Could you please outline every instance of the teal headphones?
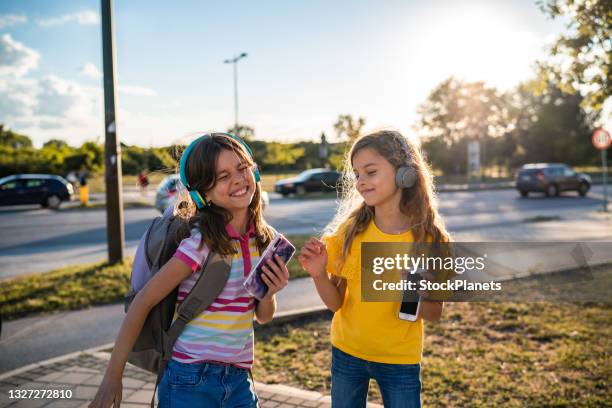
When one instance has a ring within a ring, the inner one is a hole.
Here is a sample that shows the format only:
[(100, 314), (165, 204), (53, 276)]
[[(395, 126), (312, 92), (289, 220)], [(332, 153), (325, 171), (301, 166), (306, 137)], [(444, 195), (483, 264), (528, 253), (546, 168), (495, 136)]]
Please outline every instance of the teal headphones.
[[(228, 133), (217, 132), (217, 133), (206, 134), (199, 137), (189, 144), (189, 146), (184, 151), (180, 160), (179, 174), (182, 183), (188, 191), (190, 196), (198, 208), (201, 209), (210, 206), (210, 204), (197, 190), (192, 188), (188, 183), (185, 172), (186, 165), (188, 157), (191, 151), (200, 141), (211, 138), (213, 136), (224, 136), (229, 137), (239, 142), (248, 152), (251, 158), (253, 158), (253, 153), (249, 146), (240, 138)], [(256, 165), (253, 171), (256, 183), (261, 180), (260, 174)]]

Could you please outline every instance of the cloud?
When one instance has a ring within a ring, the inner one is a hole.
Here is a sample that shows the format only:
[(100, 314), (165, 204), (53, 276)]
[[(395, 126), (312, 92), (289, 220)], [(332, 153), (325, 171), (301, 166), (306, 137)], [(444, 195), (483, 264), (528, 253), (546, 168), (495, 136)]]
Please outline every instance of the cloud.
[(95, 64), (88, 62), (81, 69), (81, 74), (87, 77), (94, 79), (99, 79), (103, 76), (101, 71), (97, 68)]
[(36, 90), (36, 80), (17, 78), (13, 77), (7, 78), (0, 77), (0, 123), (6, 123), (14, 119), (30, 116), (37, 103)]
[(62, 25), (71, 22), (76, 22), (82, 25), (99, 24), (99, 18), (98, 14), (94, 11), (89, 10), (73, 13), (65, 14), (61, 16), (44, 18), (40, 18), (36, 20), (38, 25), (44, 27), (49, 27)]
[(0, 122), (5, 123), (10, 127), (22, 133), (29, 135), (36, 144), (40, 144), (47, 139), (58, 136), (71, 141), (76, 145), (100, 135), (102, 131), (102, 93), (99, 87), (83, 85), (77, 82), (61, 78), (55, 75), (48, 75), (38, 79), (17, 79), (22, 91), (15, 88), (3, 89), (0, 85), (0, 101), (6, 97), (21, 98), (20, 104), (12, 103), (12, 112), (4, 110), (3, 102), (0, 102)]
[(95, 107), (100, 104), (99, 95), (99, 88), (84, 86), (76, 82), (63, 79), (53, 75), (48, 75), (38, 80), (38, 105), (34, 112), (36, 115), (61, 117), (75, 121), (79, 121), (81, 118), (85, 119), (94, 115)]
[(26, 23), (28, 18), (24, 15), (7, 14), (5, 15), (0, 15), (0, 29), (5, 28), (16, 25)]
[(150, 88), (140, 86), (128, 85), (119, 85), (118, 89), (122, 93), (127, 95), (136, 96), (153, 96), (157, 95), (156, 91)]
[[(35, 143), (40, 144), (47, 139), (60, 136), (70, 140), (77, 144), (100, 135), (102, 131), (103, 116), (102, 101), (102, 91), (100, 87), (85, 85), (53, 75), (48, 75), (35, 79), (31, 74), (32, 70), (38, 66), (41, 57), (38, 52), (13, 39), (10, 34), (2, 34), (0, 38), (0, 123), (30, 136)], [(92, 64), (85, 64), (83, 71), (89, 74), (100, 71)]]
[(4, 34), (0, 36), (0, 76), (4, 76), (8, 75), (17, 77), (21, 77), (26, 74), (29, 70), (36, 68), (40, 59), (40, 54), (36, 51), (27, 47), (21, 43), (14, 40), (10, 34)]

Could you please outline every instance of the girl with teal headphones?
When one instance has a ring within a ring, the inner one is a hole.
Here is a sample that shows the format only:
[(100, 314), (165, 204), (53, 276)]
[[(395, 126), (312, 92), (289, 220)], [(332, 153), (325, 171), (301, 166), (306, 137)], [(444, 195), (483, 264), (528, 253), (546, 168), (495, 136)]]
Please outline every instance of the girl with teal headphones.
[(261, 278), (270, 288), (263, 299), (257, 301), (244, 288), (243, 283), (250, 270), (274, 235), (274, 231), (263, 219), (260, 178), (249, 147), (238, 137), (224, 133), (213, 133), (199, 137), (186, 148), (180, 160), (180, 179), (189, 194), (177, 201), (176, 210), (187, 222), (176, 238), (180, 243), (175, 254), (137, 295), (129, 309), (118, 335), (106, 373), (91, 407), (107, 407), (120, 405), (122, 391), (121, 378), (130, 351), (150, 309), (175, 288), (179, 287), (177, 305), (185, 298), (199, 277), (199, 270), (210, 251), (231, 256), (231, 271), (226, 285), (215, 301), (203, 312), (187, 324), (174, 346), (171, 358), (160, 382), (158, 395), (159, 407), (257, 407), (258, 400), (248, 373), (254, 361), (253, 317), (260, 323), (269, 322), (273, 317), (276, 307), (275, 294), (287, 285), (289, 276), (286, 266), (280, 258), (269, 262)]

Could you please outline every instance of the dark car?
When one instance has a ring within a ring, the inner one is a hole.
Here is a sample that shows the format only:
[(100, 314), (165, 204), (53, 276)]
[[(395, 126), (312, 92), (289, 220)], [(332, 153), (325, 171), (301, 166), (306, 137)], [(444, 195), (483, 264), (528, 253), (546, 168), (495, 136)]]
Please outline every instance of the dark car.
[(591, 186), (591, 180), (589, 176), (585, 174), (575, 172), (570, 166), (559, 163), (540, 163), (538, 164), (527, 164), (521, 167), (516, 180), (516, 187), (522, 197), (527, 197), (530, 192), (542, 192), (549, 197), (558, 196), (561, 191), (577, 191), (580, 196), (586, 196)]
[(278, 181), (275, 185), (275, 191), (285, 196), (286, 196), (292, 193), (302, 195), (309, 192), (315, 192), (334, 191), (341, 176), (340, 172), (322, 168), (315, 169), (309, 169), (292, 178)]
[(74, 192), (72, 185), (66, 180), (60, 176), (43, 174), (20, 174), (18, 175), (13, 175), (0, 179), (0, 205), (13, 205), (38, 204), (45, 208), (58, 209), (62, 201), (69, 201), (72, 199)]

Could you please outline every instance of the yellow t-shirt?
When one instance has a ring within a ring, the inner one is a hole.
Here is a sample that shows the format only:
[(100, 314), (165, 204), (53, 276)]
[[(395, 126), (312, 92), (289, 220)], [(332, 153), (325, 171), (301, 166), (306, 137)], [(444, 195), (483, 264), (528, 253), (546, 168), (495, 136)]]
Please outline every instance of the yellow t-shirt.
[(346, 279), (347, 286), (343, 304), (333, 316), (331, 334), (331, 342), (337, 348), (351, 355), (368, 361), (393, 364), (415, 364), (420, 362), (422, 357), (423, 323), (421, 318), (412, 323), (398, 318), (401, 302), (361, 302), (361, 242), (414, 242), (413, 236), (410, 231), (398, 235), (383, 233), (372, 220), (365, 231), (356, 235), (341, 270), (336, 270), (336, 261), (341, 254), (344, 238), (342, 233), (324, 238), (328, 255), (327, 272)]

